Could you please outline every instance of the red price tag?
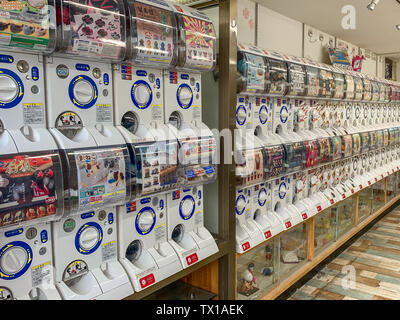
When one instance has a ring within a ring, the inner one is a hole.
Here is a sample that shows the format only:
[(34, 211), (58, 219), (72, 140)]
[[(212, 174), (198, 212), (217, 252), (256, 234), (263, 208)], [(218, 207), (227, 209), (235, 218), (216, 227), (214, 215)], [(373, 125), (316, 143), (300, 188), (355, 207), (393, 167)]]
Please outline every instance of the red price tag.
[(154, 283), (155, 283), (155, 278), (153, 274), (152, 273), (148, 275), (145, 275), (147, 276), (141, 278), (139, 281), (141, 288), (143, 289)]
[(266, 239), (270, 238), (272, 234), (271, 235), (271, 231), (268, 231), (264, 233), (265, 239)]
[(330, 199), (330, 203), (333, 205), (335, 202), (333, 199)]
[(318, 212), (322, 211), (322, 207), (319, 205), (316, 207)]
[(191, 265), (198, 261), (198, 257), (196, 253), (191, 254), (190, 256), (186, 257), (186, 260), (189, 267)]
[(242, 247), (243, 251), (245, 251), (249, 249), (250, 249), (250, 244), (251, 243), (247, 242), (243, 244), (242, 243)]
[(351, 189), (351, 193), (354, 194), (354, 189)]
[(292, 225), (290, 221), (289, 221), (285, 223), (285, 225), (287, 229), (291, 227)]
[(345, 199), (346, 198), (345, 194), (342, 194), (342, 199)]
[(361, 189), (364, 187), (360, 184), (359, 187)]
[(371, 181), (368, 181), (368, 185), (371, 185)]
[(303, 220), (309, 219), (308, 218), (308, 217), (307, 213), (303, 213), (302, 216)]

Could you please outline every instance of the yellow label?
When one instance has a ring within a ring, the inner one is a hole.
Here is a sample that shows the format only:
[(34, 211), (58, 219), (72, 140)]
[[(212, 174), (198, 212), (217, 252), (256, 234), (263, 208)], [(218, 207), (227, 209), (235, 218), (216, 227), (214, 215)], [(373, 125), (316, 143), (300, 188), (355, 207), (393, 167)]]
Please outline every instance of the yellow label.
[(42, 264), (35, 266), (30, 269), (35, 270), (39, 268), (43, 268), (45, 266), (50, 264), (50, 261), (46, 262)]
[(35, 106), (41, 106), (44, 104), (40, 103), (23, 103), (23, 106), (29, 106), (27, 107), (32, 106), (32, 107)]
[(103, 244), (102, 247), (106, 247), (107, 246), (115, 243), (117, 241), (110, 241), (110, 242)]
[(164, 224), (162, 224), (155, 226), (155, 229), (157, 229), (161, 227), (164, 227), (165, 226), (165, 222)]

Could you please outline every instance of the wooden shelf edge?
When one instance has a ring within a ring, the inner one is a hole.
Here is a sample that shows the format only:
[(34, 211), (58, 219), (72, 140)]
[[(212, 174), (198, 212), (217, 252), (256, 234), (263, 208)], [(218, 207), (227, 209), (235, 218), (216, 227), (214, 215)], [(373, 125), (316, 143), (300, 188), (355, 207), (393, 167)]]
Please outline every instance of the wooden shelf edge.
[(123, 300), (139, 300), (144, 298), (155, 292), (176, 281), (203, 267), (208, 264), (214, 261), (219, 259), (227, 254), (231, 251), (231, 247), (229, 241), (224, 241), (219, 243), (218, 244), (219, 252), (215, 253), (216, 254), (210, 256), (205, 259), (200, 261), (194, 265), (179, 272), (161, 281), (146, 289), (139, 292), (136, 292), (129, 296), (124, 298)]
[(397, 202), (400, 201), (400, 194), (394, 198), (377, 211), (371, 215), (344, 235), (337, 241), (323, 251), (311, 261), (308, 262), (295, 272), (289, 277), (277, 285), (265, 295), (257, 300), (274, 300), (281, 294), (288, 289), (299, 280), (335, 251), (343, 245), (355, 235), (363, 229), (369, 224), (381, 215), (392, 206)]

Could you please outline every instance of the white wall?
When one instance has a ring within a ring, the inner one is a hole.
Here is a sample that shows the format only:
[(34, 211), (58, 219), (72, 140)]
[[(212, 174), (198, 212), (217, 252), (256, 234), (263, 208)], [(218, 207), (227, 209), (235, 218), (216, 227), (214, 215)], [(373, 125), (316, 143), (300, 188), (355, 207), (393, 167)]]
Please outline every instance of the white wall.
[(237, 26), (238, 24), (237, 32), (238, 42), (248, 44), (255, 45), (256, 39), (255, 40), (256, 20), (256, 3), (252, 1), (248, 0), (238, 0), (238, 6), (237, 11), (238, 15)]
[(303, 56), (310, 59), (319, 62), (330, 64), (330, 60), (328, 52), (328, 47), (335, 47), (335, 37), (317, 29), (313, 27), (304, 24), (304, 51)]
[[(306, 57), (316, 61), (331, 64), (327, 50), (328, 46), (347, 47), (350, 60), (362, 50), (355, 45), (335, 37), (334, 35), (330, 35), (322, 31), (285, 16), (259, 4), (258, 9), (257, 44), (260, 48), (279, 51), (284, 53), (302, 57)], [(377, 75), (377, 60), (375, 54), (375, 59), (368, 58), (363, 61), (363, 67), (362, 72), (372, 75)], [(249, 0), (238, 0), (239, 8), (248, 5)], [(241, 22), (238, 28), (245, 28), (246, 23)], [(244, 29), (239, 32), (245, 34)], [(251, 35), (247, 37), (251, 40)]]
[(376, 54), (372, 53), (372, 52), (362, 48), (360, 48), (360, 55), (364, 55), (366, 57), (365, 58), (362, 63), (362, 73), (368, 74), (369, 75), (376, 76), (377, 74), (377, 58)]
[(258, 8), (258, 24), (257, 45), (261, 48), (268, 50), (273, 50), (297, 56), (302, 56), (303, 23), (297, 21), (282, 15), (263, 6), (259, 5)]

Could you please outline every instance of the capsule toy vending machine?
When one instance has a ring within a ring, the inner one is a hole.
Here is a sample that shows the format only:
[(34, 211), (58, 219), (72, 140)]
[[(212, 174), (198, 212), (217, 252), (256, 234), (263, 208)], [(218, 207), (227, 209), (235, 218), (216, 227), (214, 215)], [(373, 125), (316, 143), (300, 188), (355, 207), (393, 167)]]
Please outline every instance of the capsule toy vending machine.
[(364, 107), (369, 109), (368, 114), (367, 112), (363, 110), (363, 118), (362, 125), (364, 131), (367, 130), (371, 130), (370, 123), (373, 123), (372, 118), (373, 120), (374, 112), (376, 110), (373, 110), (374, 106), (379, 105), (386, 107), (386, 104), (382, 104), (380, 101), (380, 87), (378, 82), (376, 78), (374, 78), (370, 77), (371, 83), (372, 92), (372, 96), (371, 103), (365, 104)]
[(283, 229), (280, 221), (272, 209), (272, 194), (271, 181), (267, 181), (256, 185), (252, 187), (251, 192), (251, 209), (252, 211), (251, 216), (253, 219), (255, 224), (264, 236), (264, 240), (267, 240), (283, 231)]
[(237, 92), (238, 93), (236, 115), (236, 127), (243, 133), (248, 130), (251, 137), (252, 131), (258, 138), (262, 145), (274, 145), (279, 143), (279, 139), (272, 131), (272, 102), (269, 97), (264, 96), (267, 91), (267, 85), (266, 76), (268, 71), (268, 67), (265, 60), (263, 52), (259, 49), (253, 46), (249, 46), (244, 44), (238, 44), (237, 66), (239, 77)]
[(343, 101), (345, 94), (346, 83), (345, 78), (344, 70), (334, 67), (332, 67), (335, 84), (335, 91), (332, 97), (333, 101), (334, 100), (331, 112), (331, 126), (333, 131), (335, 135), (340, 135), (347, 134), (343, 127), (344, 123), (345, 115), (345, 105)]
[[(291, 215), (295, 217), (292, 221), (297, 224), (304, 220), (308, 219), (308, 211), (307, 207), (300, 202), (297, 201), (297, 197), (295, 198), (296, 193), (301, 191), (295, 190), (295, 181), (297, 178), (296, 172), (299, 172), (305, 169), (306, 161), (306, 148), (305, 143), (303, 141), (295, 143), (283, 145), (285, 149), (285, 163), (286, 171), (289, 175), (287, 177), (289, 185), (288, 189), (288, 193), (287, 209), (291, 211)], [(296, 206), (294, 200), (296, 200)]]
[[(323, 134), (319, 137), (328, 137), (334, 135), (332, 128), (332, 113), (333, 105), (331, 100), (336, 90), (336, 84), (334, 80), (333, 70), (331, 66), (324, 64), (319, 64), (320, 68), (320, 79), (321, 83), (320, 98), (315, 104), (313, 116), (314, 124), (314, 129), (319, 130)], [(319, 117), (319, 125), (315, 129), (315, 116)]]
[(344, 107), (343, 105), (344, 111), (343, 128), (346, 134), (348, 134), (351, 127), (352, 105), (356, 95), (356, 84), (355, 79), (351, 71), (349, 70), (344, 70), (345, 74), (344, 73), (346, 86), (345, 95), (344, 100), (345, 98)]
[[(268, 86), (267, 95), (272, 103), (272, 132), (277, 136), (279, 143), (286, 143), (298, 140), (298, 135), (294, 133), (294, 109), (290, 99), (286, 95), (290, 89), (289, 80), (289, 68), (286, 60), (289, 59), (279, 52), (262, 50), (263, 52), (268, 66), (267, 81)], [(274, 142), (276, 141), (274, 137)]]
[(355, 85), (355, 94), (354, 101), (346, 106), (346, 118), (349, 123), (348, 129), (347, 130), (349, 134), (360, 131), (359, 130), (361, 114), (361, 102), (364, 96), (364, 84), (360, 74), (355, 72), (351, 72), (353, 77)]
[(123, 63), (113, 65), (114, 96), (114, 116), (116, 125), (128, 146), (130, 158), (127, 175), (127, 180), (131, 194), (127, 203), (118, 207), (118, 252), (119, 260), (125, 269), (136, 293), (168, 277), (182, 269), (180, 260), (172, 246), (168, 241), (167, 232), (166, 192), (178, 188), (177, 174), (178, 146), (175, 136), (169, 134), (164, 117), (164, 108), (163, 71), (175, 63), (177, 58), (177, 47), (176, 43), (177, 29), (174, 11), (170, 4), (164, 1), (125, 1), (128, 33), (126, 54)]
[(164, 71), (163, 77), (164, 87), (164, 115), (168, 130), (174, 134), (178, 142), (178, 189), (167, 194), (167, 234), (169, 242), (179, 257), (183, 268), (187, 268), (197, 262), (217, 252), (218, 248), (212, 235), (204, 226), (204, 212), (203, 208), (204, 200), (203, 185), (216, 181), (216, 142), (210, 129), (202, 122), (201, 81), (201, 73), (214, 70), (216, 60), (216, 35), (212, 21), (203, 13), (195, 9), (179, 5), (173, 5), (178, 28), (178, 58), (175, 67)]
[[(252, 189), (252, 186), (257, 187), (264, 182), (264, 155), (262, 149), (254, 150), (242, 151), (236, 158), (236, 183), (237, 187), (235, 204), (236, 224), (236, 250), (239, 254), (245, 252), (264, 241), (267, 236), (272, 232), (271, 220), (264, 216), (257, 216), (263, 212), (258, 213), (256, 207), (253, 211), (255, 193)], [(265, 194), (260, 194), (263, 206), (268, 200), (268, 189), (265, 187)], [(262, 225), (264, 228), (258, 228)], [(265, 220), (263, 224), (261, 220)], [(263, 231), (265, 227), (267, 230)]]
[(304, 137), (296, 132), (295, 124), (298, 122), (298, 118), (295, 117), (298, 116), (299, 106), (301, 106), (307, 92), (307, 77), (305, 63), (304, 59), (293, 56), (283, 55), (286, 59), (288, 67), (288, 77), (289, 83), (287, 95), (290, 106), (289, 107), (290, 112), (293, 113), (293, 118), (288, 119), (287, 126), (287, 132), (288, 136), (287, 140), (294, 142), (296, 142), (304, 140)]
[(125, 11), (122, 1), (97, 2), (59, 1), (56, 6), (57, 16), (57, 53), (45, 59), (46, 95), (48, 107), (46, 111), (49, 129), (66, 158), (64, 174), (66, 182), (64, 186), (66, 209), (62, 219), (52, 224), (57, 287), (63, 299), (71, 300), (84, 299), (121, 299), (133, 293), (133, 289), (128, 277), (117, 256), (117, 206), (126, 203), (129, 193), (126, 181), (126, 172), (128, 161), (128, 151), (123, 137), (114, 125), (112, 75), (111, 62), (120, 60), (123, 56), (126, 48), (125, 39)]
[(284, 230), (281, 222), (277, 215), (272, 208), (272, 179), (279, 176), (284, 173), (286, 169), (284, 164), (285, 162), (285, 149), (283, 145), (278, 145), (265, 148), (263, 153), (264, 161), (264, 182), (253, 187), (252, 194), (252, 206), (254, 222), (264, 235), (265, 239), (268, 239)]
[(55, 286), (53, 246), (51, 222), (60, 218), (64, 211), (62, 190), (63, 180), (60, 155), (57, 144), (47, 129), (45, 113), (46, 108), (43, 55), (54, 52), (56, 33), (52, 22), (55, 18), (54, 3), (50, 1), (31, 2), (22, 0), (0, 4), (0, 22), (2, 38), (0, 52), (0, 215), (0, 300), (57, 300), (61, 298)]

